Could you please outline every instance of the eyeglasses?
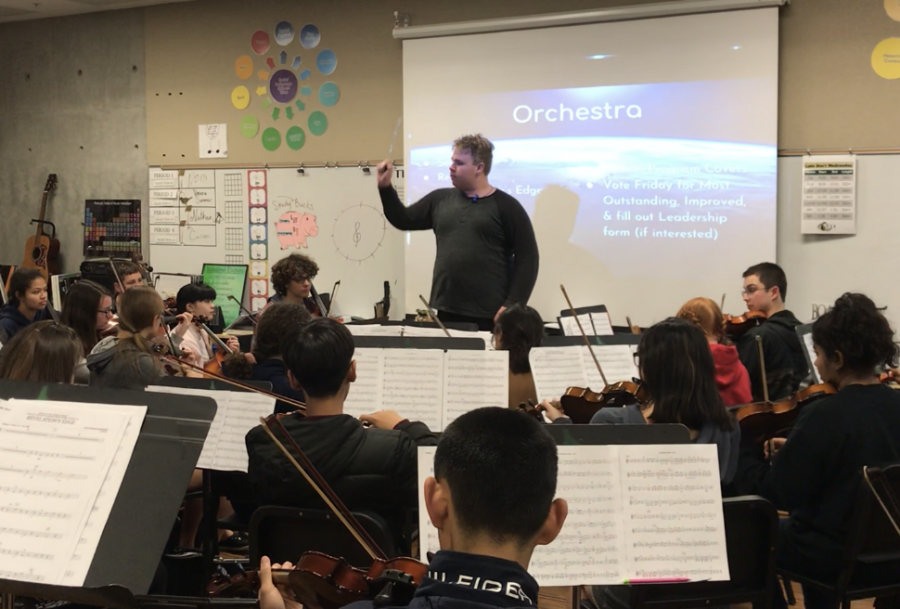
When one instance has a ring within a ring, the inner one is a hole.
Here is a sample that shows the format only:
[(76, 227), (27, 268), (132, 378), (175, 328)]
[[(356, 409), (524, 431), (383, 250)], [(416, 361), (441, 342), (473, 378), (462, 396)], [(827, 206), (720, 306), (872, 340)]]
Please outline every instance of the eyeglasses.
[(633, 361), (635, 365), (636, 366), (640, 367), (640, 356), (639, 352), (634, 352), (633, 355)]
[(758, 291), (762, 290), (767, 292), (767, 288), (755, 285), (751, 285), (741, 291), (741, 296), (748, 296), (752, 295)]
[(112, 310), (110, 309), (106, 309), (102, 310), (98, 310), (97, 312), (98, 314), (102, 314), (108, 316), (112, 316), (113, 314)]

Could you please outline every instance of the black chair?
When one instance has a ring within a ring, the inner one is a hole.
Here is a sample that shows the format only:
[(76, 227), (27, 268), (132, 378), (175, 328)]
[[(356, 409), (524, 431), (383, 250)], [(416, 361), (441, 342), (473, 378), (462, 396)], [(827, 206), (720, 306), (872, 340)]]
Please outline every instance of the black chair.
[[(771, 599), (777, 588), (774, 551), (778, 532), (777, 524), (778, 518), (776, 508), (768, 501), (756, 495), (723, 499), (723, 506), (730, 581), (669, 584), (637, 585), (622, 587), (631, 609), (682, 609), (726, 605), (740, 603), (752, 603), (755, 609), (771, 606)], [(618, 594), (606, 597), (612, 604), (622, 606), (625, 599)]]
[[(250, 524), (250, 568), (257, 569), (261, 556), (268, 556), (273, 563), (296, 562), (304, 552), (312, 550), (343, 558), (354, 567), (367, 568), (372, 565), (372, 559), (336, 516), (329, 511), (275, 506), (263, 506), (254, 511)], [(355, 518), (388, 557), (395, 557), (397, 553), (390, 529), (384, 519), (375, 514), (364, 512), (352, 512)]]
[(832, 581), (823, 581), (791, 571), (778, 569), (787, 589), (793, 581), (830, 596), (845, 609), (849, 609), (851, 601), (856, 600), (900, 595), (900, 533), (891, 521), (900, 524), (900, 463), (882, 469), (864, 467), (863, 472), (872, 484), (861, 483), (855, 513), (849, 527), (845, 554), (838, 577)]

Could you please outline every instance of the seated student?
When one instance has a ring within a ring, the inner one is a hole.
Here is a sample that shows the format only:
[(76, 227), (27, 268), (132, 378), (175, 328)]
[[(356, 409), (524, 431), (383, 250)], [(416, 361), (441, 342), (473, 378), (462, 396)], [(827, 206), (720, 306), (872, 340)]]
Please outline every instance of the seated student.
[(536, 310), (528, 306), (517, 303), (512, 305), (501, 313), (495, 326), (493, 334), (494, 349), (509, 351), (509, 394), (508, 407), (516, 410), (522, 402), (532, 401), (537, 404), (537, 394), (529, 361), (529, 354), (532, 347), (540, 346), (543, 338), (543, 321)]
[(319, 267), (311, 257), (302, 254), (294, 253), (274, 264), (271, 269), (271, 280), (276, 294), (269, 298), (269, 302), (289, 302), (305, 306), (312, 317), (321, 317), (326, 313), (320, 310), (311, 294), (312, 290), (312, 281), (319, 272)]
[[(803, 409), (787, 439), (774, 439), (763, 448), (742, 451), (738, 480), (742, 492), (761, 494), (791, 516), (781, 520), (776, 556), (778, 566), (832, 583), (843, 565), (844, 544), (862, 480), (861, 469), (865, 466), (879, 467), (900, 462), (900, 392), (879, 383), (876, 368), (894, 362), (898, 352), (892, 328), (873, 302), (864, 295), (847, 293), (837, 299), (833, 308), (815, 321), (812, 334), (816, 358), (814, 363), (822, 379), (838, 388), (838, 393), (824, 398)], [(894, 583), (900, 579), (899, 562), (884, 568), (857, 566), (856, 576), (870, 584)], [(825, 607), (829, 604), (813, 589), (803, 588), (806, 607)]]
[(34, 323), (17, 333), (15, 337), (4, 346), (0, 360), (0, 379), (70, 384), (74, 382), (76, 367), (83, 356), (82, 346), (74, 330), (55, 321), (46, 320)]
[[(176, 298), (177, 314), (185, 316), (187, 323), (195, 320), (209, 323), (215, 314), (216, 307), (214, 303), (216, 296), (215, 289), (204, 284), (196, 284), (190, 283), (179, 289)], [(186, 323), (186, 330), (182, 336), (183, 346), (195, 354), (197, 365), (201, 367), (205, 366), (214, 356), (211, 340), (207, 333), (195, 324)], [(238, 352), (240, 348), (237, 338), (229, 337), (225, 343), (233, 352)]]
[[(90, 373), (90, 385), (123, 389), (142, 389), (166, 374), (153, 349), (153, 341), (159, 333), (164, 309), (162, 299), (153, 288), (141, 286), (129, 289), (120, 296), (118, 335), (102, 340), (96, 345), (86, 360)], [(179, 337), (185, 333), (189, 322), (184, 317), (173, 333)], [(185, 349), (185, 361), (195, 364), (194, 354)], [(202, 374), (189, 369), (185, 371), (186, 376), (198, 377)]]
[(719, 307), (713, 300), (706, 298), (694, 298), (685, 303), (675, 316), (693, 323), (702, 330), (709, 344), (715, 366), (716, 384), (725, 406), (743, 405), (752, 402), (749, 376), (745, 367), (740, 361), (736, 347), (731, 343), (724, 331), (725, 323), (724, 317)]
[[(117, 312), (119, 308), (121, 295), (126, 291), (132, 288), (144, 285), (143, 275), (140, 268), (137, 264), (130, 261), (123, 260), (119, 260), (112, 263), (115, 265), (117, 275), (121, 282), (116, 280), (114, 274), (112, 277), (112, 283), (115, 296), (115, 308)], [(109, 273), (112, 274), (111, 268)]]
[[(650, 397), (646, 403), (622, 408), (612, 407), (599, 409), (590, 423), (635, 425), (650, 424), (683, 424), (689, 429), (692, 443), (717, 444), (721, 483), (728, 484), (733, 479), (738, 463), (740, 443), (740, 429), (734, 418), (725, 408), (716, 387), (714, 362), (706, 339), (698, 327), (683, 319), (669, 318), (646, 329), (641, 336), (636, 357), (640, 363), (640, 378)], [(551, 421), (558, 423), (572, 423), (553, 403), (546, 400), (541, 403)]]
[(70, 288), (66, 295), (61, 314), (61, 322), (73, 329), (81, 341), (83, 350), (83, 356), (76, 371), (76, 383), (83, 384), (89, 384), (90, 374), (86, 364), (86, 358), (100, 340), (100, 331), (106, 328), (112, 315), (112, 298), (109, 292), (102, 286), (89, 280), (81, 280)]
[[(261, 316), (255, 330), (255, 345), (252, 355), (253, 363), (241, 353), (234, 353), (224, 361), (223, 366), (226, 374), (232, 378), (272, 382), (273, 393), (304, 403), (305, 397), (303, 392), (292, 387), (287, 375), (287, 369), (281, 353), (282, 339), (296, 329), (310, 321), (311, 317), (305, 307), (291, 303), (283, 302), (270, 305), (265, 310), (265, 314)], [(288, 413), (296, 410), (294, 406), (280, 400), (275, 403), (275, 413)]]
[[(292, 385), (306, 394), (306, 416), (293, 415), (283, 416), (281, 423), (350, 510), (373, 510), (389, 522), (400, 544), (404, 509), (413, 510), (417, 507), (417, 445), (435, 445), (436, 438), (422, 422), (410, 422), (391, 410), (381, 411), (361, 418), (376, 429), (365, 429), (360, 421), (343, 412), (343, 404), (356, 377), (353, 337), (345, 326), (332, 319), (314, 319), (285, 337), (282, 352)], [(309, 508), (323, 506), (317, 496), (261, 427), (257, 426), (246, 435), (246, 442), (249, 458), (249, 475), (258, 505), (277, 505)]]
[[(558, 473), (557, 447), (551, 436), (532, 418), (501, 408), (481, 408), (469, 412), (454, 420), (442, 434), (434, 459), (434, 475), (424, 482), (424, 499), (430, 520), (437, 529), (441, 549), (430, 562), (426, 578), (421, 582), (409, 607), (417, 609), (471, 607), (536, 607), (539, 585), (527, 571), (535, 546), (550, 544), (560, 533), (568, 512), (566, 501), (555, 497)], [(259, 601), (260, 609), (298, 608), (290, 592), (280, 591), (272, 583), (271, 568), (292, 568), (290, 564), (272, 565), (266, 556), (261, 559)], [(375, 607), (371, 600), (347, 605), (356, 609)], [(477, 586), (478, 581), (501, 583), (496, 585)]]
[(9, 303), (0, 308), (0, 329), (5, 334), (6, 340), (12, 339), (18, 332), (30, 324), (52, 318), (48, 300), (47, 283), (38, 269), (20, 268), (14, 272), (10, 280), (8, 292), (10, 298)]
[(766, 315), (766, 322), (745, 332), (736, 342), (740, 360), (749, 372), (753, 401), (764, 401), (756, 335), (762, 337), (762, 342), (769, 399), (772, 401), (791, 396), (799, 387), (801, 382), (809, 373), (803, 346), (794, 328), (802, 323), (789, 311), (785, 309), (787, 281), (783, 270), (777, 264), (765, 262), (750, 267), (744, 273), (742, 296), (748, 311), (759, 311)]

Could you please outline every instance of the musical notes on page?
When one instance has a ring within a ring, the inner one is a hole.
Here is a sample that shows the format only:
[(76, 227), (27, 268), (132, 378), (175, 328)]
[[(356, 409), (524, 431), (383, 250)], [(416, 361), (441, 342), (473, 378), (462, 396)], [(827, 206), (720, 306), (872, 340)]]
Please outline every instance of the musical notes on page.
[[(622, 381), (631, 381), (639, 376), (639, 370), (635, 364), (632, 350), (630, 345), (593, 345), (592, 349), (606, 377), (608, 383), (612, 384)], [(588, 386), (597, 391), (603, 388), (603, 383), (595, 363), (587, 346), (578, 346), (582, 352), (583, 364), (588, 381)]]
[(509, 369), (508, 351), (451, 350), (446, 352), (443, 397), (443, 417), (441, 429), (445, 428), (457, 417), (476, 408), (485, 407), (505, 407), (508, 401)]
[(357, 418), (365, 414), (370, 414), (377, 410), (382, 409), (384, 350), (379, 348), (356, 348), (354, 352), (356, 379), (350, 386), (348, 396), (344, 403), (344, 413)]
[[(580, 347), (533, 347), (529, 354), (529, 359), (536, 389), (539, 400), (548, 399), (557, 399), (564, 394), (567, 387), (588, 387), (588, 380)], [(601, 384), (598, 390), (603, 388)]]
[(146, 411), (145, 407), (118, 406), (111, 408), (99, 405), (48, 401), (12, 400), (0, 403), (0, 451), (7, 455), (0, 470), (0, 577), (50, 584), (82, 585), (109, 513), (100, 497), (104, 492), (116, 496), (121, 480), (117, 473), (118, 463), (124, 460), (126, 469), (138, 435), (126, 433), (132, 425), (139, 430)]
[(384, 354), (384, 372), (383, 402), (384, 408), (397, 411), (409, 419), (423, 422), (433, 431), (441, 428), (441, 413), (443, 401), (444, 352), (440, 350), (422, 349), (385, 349)]
[[(559, 468), (556, 496), (568, 502), (568, 517), (560, 535), (549, 545), (536, 547), (528, 571), (543, 586), (616, 585), (627, 579), (646, 578), (687, 578), (693, 580), (725, 580), (729, 577), (716, 445), (558, 446)], [(424, 504), (424, 480), (433, 473), (433, 463), (436, 447), (418, 447), (420, 501), (420, 556), (439, 550), (438, 532), (429, 521)]]
[(256, 393), (194, 389), (169, 386), (152, 385), (147, 387), (148, 391), (180, 395), (189, 395), (212, 398), (216, 402), (217, 410), (205, 441), (197, 465), (199, 469), (248, 472), (248, 458), (245, 442), (246, 433), (258, 425), (260, 417), (266, 417), (274, 412), (275, 398)]

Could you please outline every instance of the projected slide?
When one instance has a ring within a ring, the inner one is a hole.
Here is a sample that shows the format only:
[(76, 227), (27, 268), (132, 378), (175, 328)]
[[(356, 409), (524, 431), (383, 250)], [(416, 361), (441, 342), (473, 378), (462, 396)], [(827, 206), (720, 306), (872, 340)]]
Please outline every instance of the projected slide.
[[(480, 125), (492, 125), (485, 133), (496, 145), (490, 183), (516, 197), (530, 214), (540, 237), (540, 222), (559, 223), (570, 217), (570, 235), (558, 235), (598, 260), (613, 276), (661, 276), (711, 279), (717, 275), (734, 280), (735, 269), (726, 264), (703, 264), (721, 257), (738, 256), (774, 245), (776, 181), (776, 144), (761, 142), (757, 119), (746, 114), (752, 100), (773, 84), (763, 79), (709, 81), (524, 91), (434, 99), (431, 107), (444, 107), (455, 115), (477, 111)], [(448, 174), (450, 147), (444, 142), (438, 145), (410, 146), (407, 195), (412, 202), (436, 188), (451, 187)]]

